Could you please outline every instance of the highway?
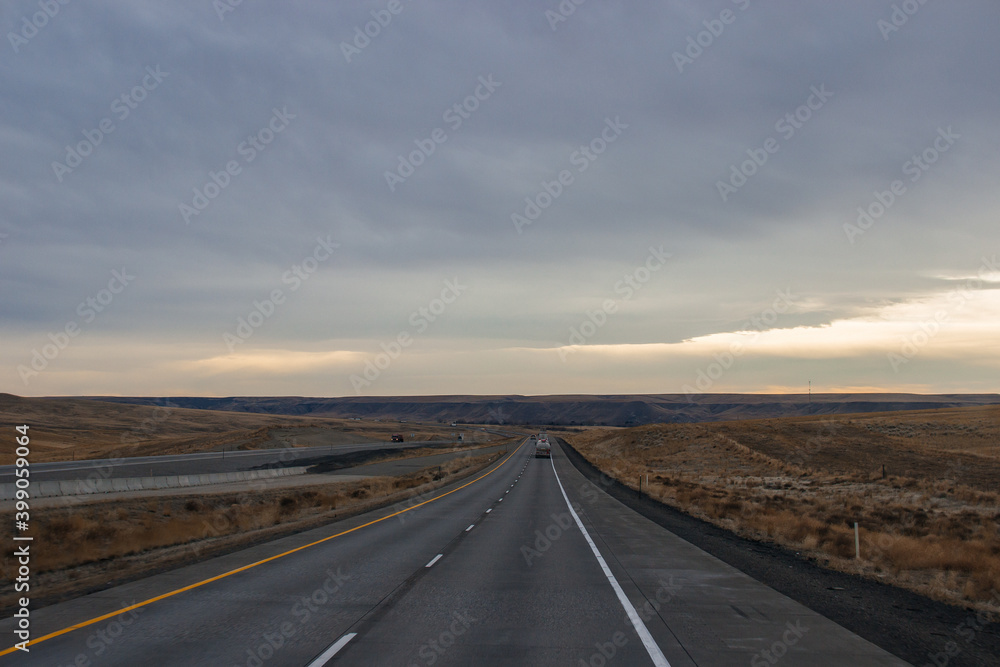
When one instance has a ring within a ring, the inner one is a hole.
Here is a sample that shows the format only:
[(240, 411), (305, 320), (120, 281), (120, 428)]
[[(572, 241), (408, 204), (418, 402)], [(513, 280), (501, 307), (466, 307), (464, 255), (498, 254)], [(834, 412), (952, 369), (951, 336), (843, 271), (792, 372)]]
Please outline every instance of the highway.
[[(203, 452), (171, 455), (34, 463), (31, 467), (32, 478), (36, 481), (71, 481), (95, 476), (102, 479), (171, 475), (233, 472), (278, 467), (308, 465), (321, 462), (327, 457), (334, 455), (341, 457), (345, 455), (382, 449), (404, 449), (454, 444), (454, 441), (415, 441), (406, 443), (372, 442), (327, 446), (274, 448), (258, 450), (241, 450), (225, 452)], [(0, 483), (15, 481), (14, 465), (2, 465), (0, 469)]]
[[(0, 654), (0, 665), (210, 665), (214, 666), (431, 665), (593, 665), (725, 666), (738, 664), (841, 665), (902, 665), (906, 663), (696, 548), (620, 504), (584, 478), (566, 459), (557, 441), (551, 459), (535, 459), (527, 442), (478, 475), (415, 500), (33, 612), (31, 651)], [(0, 620), (0, 634), (13, 645), (13, 619)], [(36, 540), (33, 550), (67, 547)]]

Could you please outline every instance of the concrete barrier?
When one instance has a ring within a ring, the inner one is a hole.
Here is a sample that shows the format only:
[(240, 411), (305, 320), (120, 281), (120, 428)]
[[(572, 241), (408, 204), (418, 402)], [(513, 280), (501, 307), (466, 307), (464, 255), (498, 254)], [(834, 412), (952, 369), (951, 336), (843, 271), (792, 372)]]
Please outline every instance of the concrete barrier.
[(76, 495), (94, 493), (93, 489), (97, 489), (95, 485), (88, 485), (86, 481), (76, 480), (70, 481), (62, 481), (58, 482), (60, 496), (69, 495)]
[(28, 490), (31, 495), (39, 497), (48, 497), (57, 496), (61, 494), (60, 482), (41, 482), (36, 485), (34, 483)]
[[(90, 492), (95, 493), (107, 493), (114, 490), (112, 479), (88, 479), (80, 485), (86, 490), (79, 492), (82, 493)], [(91, 489), (93, 491), (85, 491)]]
[[(238, 472), (132, 478), (111, 478), (105, 479), (33, 482), (28, 489), (30, 496), (34, 498), (79, 495), (189, 487), (272, 479), (293, 475), (305, 474), (307, 468), (303, 466), (295, 467), (266, 469)], [(0, 501), (14, 500), (17, 486), (13, 483), (2, 483), (0, 487)]]
[(61, 496), (79, 492), (80, 486), (79, 480), (73, 480), (69, 481), (62, 481), (56, 482), (58, 485), (59, 491), (57, 495)]
[(106, 493), (113, 489), (110, 480), (106, 479), (88, 479), (86, 480), (79, 480), (76, 484), (76, 495), (80, 495), (90, 493)]

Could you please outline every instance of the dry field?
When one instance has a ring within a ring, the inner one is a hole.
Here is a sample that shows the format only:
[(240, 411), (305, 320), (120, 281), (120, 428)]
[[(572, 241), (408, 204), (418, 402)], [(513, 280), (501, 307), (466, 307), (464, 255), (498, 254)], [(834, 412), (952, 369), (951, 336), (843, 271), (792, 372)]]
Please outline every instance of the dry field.
[[(401, 477), (380, 477), (278, 490), (255, 490), (252, 483), (244, 493), (199, 492), (188, 495), (117, 501), (95, 501), (35, 510), (32, 514), (34, 544), (45, 545), (32, 560), (34, 599), (44, 605), (210, 556), (317, 526), (390, 503), (400, 503), (400, 510), (422, 501), (430, 491), (478, 471), (498, 458), (498, 454), (469, 454), (442, 466), (435, 466)], [(11, 582), (17, 565), (10, 552), (0, 554), (0, 577)], [(12, 608), (15, 595), (11, 590), (0, 594), (0, 609)], [(12, 526), (11, 512), (2, 512), (0, 520)]]
[[(633, 489), (642, 481), (643, 491), (672, 506), (753, 539), (777, 542), (827, 566), (881, 580), (954, 604), (1000, 612), (1000, 406), (689, 424), (664, 424), (609, 431), (590, 431), (565, 436), (588, 460)], [(859, 523), (861, 559), (855, 559), (854, 521)]]
[[(13, 426), (23, 424), (30, 425), (31, 462), (124, 457), (287, 446), (332, 445), (370, 441), (388, 441), (392, 433), (403, 432), (407, 438), (420, 441), (447, 439), (457, 430), (445, 426), (272, 415), (188, 409), (171, 407), (168, 401), (160, 407), (137, 406), (80, 399), (51, 399), (23, 398), (0, 393), (0, 441), (11, 445), (0, 447), (0, 464), (13, 464)], [(466, 434), (482, 438), (485, 434), (474, 431)]]

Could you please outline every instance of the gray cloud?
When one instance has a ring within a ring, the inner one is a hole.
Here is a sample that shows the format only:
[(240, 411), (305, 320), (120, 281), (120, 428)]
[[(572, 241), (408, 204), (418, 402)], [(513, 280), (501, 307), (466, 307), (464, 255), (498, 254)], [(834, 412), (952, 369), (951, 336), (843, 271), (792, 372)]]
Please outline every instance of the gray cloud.
[[(210, 2), (67, 4), (16, 51), (9, 35), (0, 62), (0, 198), (0, 278), (4, 303), (0, 329), (5, 386), (20, 393), (69, 393), (56, 370), (78, 356), (96, 364), (112, 338), (127, 356), (129, 340), (190, 350), (190, 361), (227, 352), (221, 336), (274, 289), (285, 289), (289, 300), (241, 349), (375, 351), (454, 275), (469, 283), (469, 291), (425, 336), (475, 348), (562, 346), (570, 326), (615, 293), (616, 282), (642, 262), (649, 246), (664, 245), (674, 257), (589, 343), (669, 343), (732, 330), (788, 287), (805, 303), (776, 326), (817, 326), (948, 290), (927, 276), (976, 271), (983, 253), (996, 253), (995, 196), (999, 74), (994, 30), (1000, 10), (990, 1), (926, 5), (885, 39), (877, 21), (891, 19), (893, 3), (747, 2), (585, 3), (552, 30), (544, 12), (558, 3), (410, 3), (347, 61), (343, 48), (387, 2), (242, 4), (219, 19)], [(25, 388), (15, 369), (122, 265), (135, 270), (137, 279), (36, 383)], [(898, 178), (907, 190), (852, 244), (842, 228)], [(328, 234), (341, 247), (294, 293), (281, 277)], [(79, 393), (150, 391), (147, 382), (107, 359), (100, 385), (72, 384)], [(932, 145), (942, 127), (961, 136), (916, 182), (904, 171), (906, 162)], [(511, 220), (566, 170), (573, 179), (520, 235)], [(772, 138), (779, 148), (724, 202), (717, 187)], [(241, 383), (220, 376), (185, 380), (181, 371), (163, 382), (189, 393), (241, 393)], [(427, 142), (437, 128), (447, 137), (392, 191), (384, 175)], [(0, 25), (17, 36), (40, 6), (23, 0), (0, 9)], [(455, 126), (447, 111), (475, 93), (483, 76), (501, 83)], [(961, 387), (963, 372), (927, 362), (923, 386)], [(833, 94), (788, 136), (787, 121), (821, 85)], [(587, 390), (629, 386), (610, 362), (586, 381)], [(299, 393), (342, 391), (305, 372), (284, 381)], [(407, 377), (381, 385), (431, 392), (452, 391), (441, 380)], [(685, 52), (689, 37), (711, 43), (679, 72), (674, 54)], [(101, 139), (71, 172), (52, 167), (91, 140)], [(188, 223), (181, 210), (215, 187), (219, 192)], [(276, 109), (288, 122), (261, 150), (247, 148), (265, 138)], [(608, 118), (628, 126), (612, 143), (599, 143)], [(462, 376), (465, 360), (442, 357), (442, 377)], [(131, 98), (152, 70), (168, 73), (137, 100)], [(705, 35), (725, 9), (734, 19), (709, 40)], [(751, 391), (765, 382), (766, 358), (759, 373), (738, 388)], [(592, 161), (579, 155), (592, 141), (604, 151)], [(511, 380), (496, 368), (498, 392)], [(900, 381), (875, 374), (865, 383)], [(106, 118), (114, 129), (95, 135)], [(469, 386), (489, 387), (482, 374)]]

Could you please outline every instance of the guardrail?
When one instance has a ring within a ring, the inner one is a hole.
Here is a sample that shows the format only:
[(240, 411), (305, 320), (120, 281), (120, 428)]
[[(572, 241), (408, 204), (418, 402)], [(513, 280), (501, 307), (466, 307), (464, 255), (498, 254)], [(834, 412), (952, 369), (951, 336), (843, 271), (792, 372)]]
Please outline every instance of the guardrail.
[[(304, 474), (308, 467), (306, 466), (235, 472), (131, 478), (119, 478), (32, 482), (29, 491), (32, 498), (82, 495), (189, 487), (238, 482), (242, 482)], [(14, 500), (16, 488), (14, 483), (2, 483), (0, 487), (0, 501)]]

